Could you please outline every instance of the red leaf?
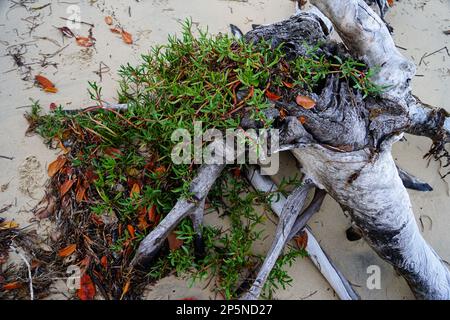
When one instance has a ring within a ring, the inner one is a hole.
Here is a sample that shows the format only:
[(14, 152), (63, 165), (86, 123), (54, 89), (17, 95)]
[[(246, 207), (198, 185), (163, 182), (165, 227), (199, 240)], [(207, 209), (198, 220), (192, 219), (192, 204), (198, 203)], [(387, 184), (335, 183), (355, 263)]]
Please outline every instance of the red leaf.
[(77, 246), (76, 244), (71, 244), (64, 248), (60, 250), (59, 249), (58, 255), (61, 257), (66, 257), (71, 255), (76, 250)]
[(288, 82), (282, 81), (283, 84), (288, 88), (293, 88), (294, 84)]
[(72, 187), (76, 180), (77, 179), (70, 179), (66, 181), (60, 186), (60, 196), (63, 197)]
[(79, 203), (84, 200), (85, 200), (86, 186), (87, 185), (83, 182), (77, 185), (76, 192), (76, 198), (75, 198), (77, 203)]
[(314, 100), (309, 97), (300, 95), (299, 94), (296, 98), (296, 103), (306, 109), (310, 109), (314, 107), (316, 103)]
[(94, 44), (91, 38), (79, 36), (80, 37), (76, 37), (76, 41), (79, 46), (86, 47), (90, 47), (94, 45)]
[(48, 174), (51, 178), (52, 177), (61, 170), (62, 166), (63, 167), (67, 161), (67, 159), (63, 156), (61, 154), (58, 158), (48, 165)]
[(299, 120), (301, 124), (305, 124), (306, 122), (306, 117), (302, 116), (301, 116), (297, 119)]
[(305, 249), (307, 246), (308, 240), (308, 236), (306, 232), (304, 230), (301, 234), (295, 237), (294, 238), (299, 249)]
[(183, 241), (177, 238), (177, 236), (173, 230), (169, 235), (167, 239), (168, 239), (169, 245), (170, 250), (176, 250), (180, 248), (183, 244)]
[(22, 285), (22, 283), (17, 281), (9, 283), (8, 283), (4, 285), (3, 285), (2, 289), (5, 290), (12, 290), (20, 288)]
[(87, 273), (85, 273), (81, 276), (80, 281), (80, 289), (78, 289), (77, 294), (80, 300), (93, 300), (94, 297), (96, 293), (96, 289), (95, 286), (90, 277)]
[(100, 261), (102, 266), (106, 269), (107, 269), (108, 263), (107, 258), (106, 256), (102, 256), (101, 260)]
[(140, 187), (138, 183), (134, 183), (130, 193), (130, 197), (132, 197), (136, 195), (139, 195), (140, 191)]
[(271, 100), (277, 101), (277, 100), (281, 99), (281, 96), (278, 95), (269, 91), (270, 90), (266, 90), (265, 93), (266, 97), (270, 99)]
[(150, 222), (154, 223), (156, 220), (156, 206), (154, 205), (152, 205), (150, 209), (148, 211), (148, 217)]
[(121, 35), (123, 40), (126, 44), (131, 44), (133, 43), (132, 36), (131, 34), (123, 30), (122, 31)]
[(36, 82), (47, 92), (56, 93), (57, 91), (57, 90), (52, 82), (45, 77), (40, 75), (36, 75), (35, 78)]
[(56, 110), (57, 106), (56, 104), (52, 102), (51, 104), (50, 102), (50, 107), (49, 107), (51, 111), (52, 111)]
[(121, 31), (119, 29), (115, 28), (111, 28), (110, 30), (112, 33), (121, 34)]
[(129, 224), (128, 226), (127, 224), (127, 229), (131, 237), (131, 238), (135, 238), (135, 230), (133, 226)]

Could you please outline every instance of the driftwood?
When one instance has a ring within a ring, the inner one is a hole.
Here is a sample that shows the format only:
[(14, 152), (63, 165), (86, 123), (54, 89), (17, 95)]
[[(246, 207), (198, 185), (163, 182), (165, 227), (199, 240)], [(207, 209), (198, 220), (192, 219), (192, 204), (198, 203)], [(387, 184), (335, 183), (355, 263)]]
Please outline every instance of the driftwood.
[[(416, 297), (422, 299), (450, 299), (450, 272), (440, 257), (424, 240), (415, 221), (410, 200), (405, 186), (425, 191), (432, 188), (397, 168), (391, 154), (392, 144), (402, 138), (404, 132), (429, 137), (434, 141), (429, 156), (450, 158), (445, 150), (445, 144), (450, 141), (450, 119), (444, 110), (431, 108), (412, 95), (410, 82), (415, 72), (415, 66), (398, 51), (383, 20), (363, 0), (311, 0), (317, 11), (299, 13), (285, 21), (266, 26), (259, 26), (243, 36), (246, 41), (268, 40), (275, 46), (284, 42), (288, 59), (307, 54), (307, 46), (322, 42), (321, 53), (327, 55), (352, 56), (363, 61), (370, 67), (380, 68), (372, 80), (377, 84), (386, 87), (380, 98), (369, 97), (365, 99), (345, 81), (334, 75), (328, 77), (320, 93), (315, 93), (316, 106), (309, 110), (298, 107), (295, 102), (283, 99), (277, 102), (277, 107), (282, 107), (289, 113), (280, 128), (282, 133), (280, 150), (290, 150), (300, 163), (305, 183), (303, 187), (295, 190), (284, 202), (272, 204), (273, 211), (279, 213), (280, 221), (274, 242), (252, 288), (244, 297), (257, 298), (261, 288), (282, 249), (291, 236), (304, 227), (308, 217), (301, 214), (307, 189), (315, 187), (319, 190), (311, 208), (305, 208), (304, 213), (311, 215), (318, 210), (323, 191), (327, 193), (349, 212), (355, 226), (370, 246), (400, 274), (405, 278)], [(155, 230), (143, 240), (133, 261), (135, 266), (153, 257), (165, 238), (182, 218), (191, 215), (197, 229), (201, 222), (204, 201), (210, 188), (223, 169), (222, 165), (204, 165), (200, 169), (197, 177), (192, 184), (193, 199), (181, 199)], [(339, 289), (341, 298), (356, 298), (355, 294), (348, 283)], [(333, 43), (329, 38), (332, 24), (346, 46)], [(297, 119), (302, 116), (309, 120), (303, 124)], [(318, 243), (311, 240), (311, 246)]]

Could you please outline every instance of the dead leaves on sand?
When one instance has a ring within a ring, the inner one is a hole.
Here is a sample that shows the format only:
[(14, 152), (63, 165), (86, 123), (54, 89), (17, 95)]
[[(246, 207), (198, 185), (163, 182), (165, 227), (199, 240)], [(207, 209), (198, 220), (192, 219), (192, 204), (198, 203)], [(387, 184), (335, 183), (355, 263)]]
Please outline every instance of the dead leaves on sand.
[(41, 75), (36, 75), (35, 78), (36, 81), (39, 86), (46, 92), (51, 93), (55, 93), (58, 91), (55, 86), (50, 80), (45, 77)]
[(70, 244), (64, 248), (60, 250), (59, 249), (58, 256), (63, 257), (67, 257), (69, 256), (76, 251), (77, 245), (75, 244)]

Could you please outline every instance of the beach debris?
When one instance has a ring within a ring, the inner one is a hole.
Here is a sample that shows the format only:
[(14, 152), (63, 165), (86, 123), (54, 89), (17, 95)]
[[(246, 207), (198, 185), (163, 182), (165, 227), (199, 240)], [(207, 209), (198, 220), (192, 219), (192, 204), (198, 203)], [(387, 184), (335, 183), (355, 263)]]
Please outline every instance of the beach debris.
[(61, 27), (57, 27), (57, 28), (61, 33), (63, 36), (64, 37), (72, 38), (76, 36), (75, 35), (71, 29), (65, 26)]
[(75, 244), (70, 244), (64, 248), (60, 250), (59, 249), (58, 256), (63, 257), (67, 257), (69, 256), (76, 251), (77, 245)]
[(55, 93), (58, 91), (54, 84), (48, 79), (45, 77), (41, 75), (36, 75), (35, 78), (36, 82), (42, 87), (45, 92), (54, 93)]
[(133, 43), (132, 36), (130, 33), (123, 30), (122, 30), (121, 34), (123, 41), (127, 44), (131, 44)]
[(300, 106), (306, 109), (310, 109), (314, 107), (316, 103), (314, 100), (309, 97), (301, 95), (298, 95), (296, 98), (296, 103)]
[(106, 16), (104, 19), (106, 24), (108, 25), (112, 25), (113, 23), (113, 18), (110, 16)]
[(78, 289), (77, 294), (78, 298), (81, 300), (93, 300), (94, 297), (96, 293), (96, 289), (94, 284), (90, 276), (86, 273), (85, 273), (81, 276), (80, 281), (80, 289)]
[(49, 177), (53, 177), (56, 173), (58, 173), (66, 163), (67, 161), (66, 157), (65, 157), (61, 155), (59, 156), (58, 156), (56, 160), (49, 164), (48, 169), (48, 173)]

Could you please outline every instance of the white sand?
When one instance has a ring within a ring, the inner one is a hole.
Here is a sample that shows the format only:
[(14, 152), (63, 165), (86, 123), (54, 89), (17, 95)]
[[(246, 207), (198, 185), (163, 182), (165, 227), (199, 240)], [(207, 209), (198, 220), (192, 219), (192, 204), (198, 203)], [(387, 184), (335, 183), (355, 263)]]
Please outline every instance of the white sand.
[[(22, 115), (25, 110), (15, 108), (30, 104), (29, 97), (39, 101), (44, 110), (48, 110), (50, 102), (61, 104), (66, 108), (78, 108), (88, 106), (87, 81), (100, 81), (95, 72), (102, 60), (112, 71), (103, 75), (102, 83), (104, 99), (114, 102), (117, 76), (115, 72), (122, 63), (137, 63), (140, 54), (146, 52), (151, 45), (165, 42), (167, 35), (180, 31), (180, 22), (189, 17), (202, 26), (208, 26), (211, 33), (228, 32), (229, 23), (237, 24), (244, 32), (250, 29), (252, 23), (263, 24), (285, 19), (294, 12), (294, 3), (289, 1), (250, 0), (246, 3), (222, 0), (161, 0), (130, 2), (116, 0), (100, 1), (67, 1), (81, 6), (81, 20), (95, 24), (94, 36), (97, 40), (96, 49), (83, 49), (75, 44), (74, 39), (65, 39), (64, 45), (58, 30), (53, 27), (66, 25), (59, 17), (66, 17), (68, 4), (53, 0), (50, 13), (49, 7), (35, 12), (28, 12), (23, 8), (9, 9), (11, 2), (4, 0), (0, 4), (0, 46), (1, 50), (0, 103), (0, 155), (13, 156), (14, 160), (0, 159), (0, 185), (9, 183), (8, 188), (0, 194), (0, 208), (10, 203), (15, 204), (6, 214), (25, 227), (31, 217), (30, 210), (43, 195), (47, 164), (54, 159), (55, 153), (46, 148), (39, 137), (25, 137), (26, 123)], [(404, 280), (394, 274), (393, 269), (379, 259), (363, 241), (347, 242), (344, 231), (351, 224), (333, 200), (328, 197), (321, 211), (311, 220), (310, 225), (322, 246), (364, 299), (411, 299), (412, 295)], [(410, 192), (417, 219), (422, 216), (425, 237), (444, 259), (450, 260), (450, 236), (447, 230), (450, 220), (448, 213), (450, 204), (447, 183), (441, 180), (438, 174), (438, 164), (421, 159), (430, 146), (430, 140), (408, 136), (408, 142), (397, 143), (394, 152), (400, 165), (430, 183), (435, 190), (431, 193)], [(442, 31), (450, 29), (450, 2), (446, 0), (432, 0), (426, 1), (400, 0), (386, 18), (395, 29), (394, 37), (397, 44), (407, 49), (401, 51), (418, 63), (422, 55), (449, 45), (450, 36), (443, 35)], [(449, 90), (450, 58), (444, 50), (427, 58), (417, 70), (418, 77), (413, 80), (414, 93), (426, 102), (450, 110)], [(39, 57), (39, 53), (52, 53), (60, 48), (48, 40), (37, 40), (32, 37), (46, 37), (56, 40), (61, 46), (70, 45), (50, 61), (58, 62), (58, 68), (33, 65), (32, 76), (41, 73), (53, 81), (59, 90), (58, 94), (48, 94), (33, 86), (32, 82), (21, 81), (18, 71), (4, 72), (14, 68), (12, 57), (4, 56), (7, 46), (35, 40), (27, 49), (24, 59), (28, 63)], [(282, 299), (335, 299), (333, 292), (308, 259), (300, 259), (289, 270), (294, 279), (292, 287), (278, 292), (276, 297)], [(147, 297), (165, 299), (192, 296), (199, 298), (213, 297), (207, 292), (198, 288), (190, 289), (180, 280), (165, 279), (153, 287)], [(133, 34), (136, 43), (129, 46), (111, 32), (103, 20), (104, 16), (113, 14), (128, 32)], [(382, 288), (378, 290), (366, 290), (367, 267), (373, 264), (379, 265), (382, 271)], [(42, 24), (28, 35), (28, 24), (20, 19), (41, 13)], [(86, 36), (88, 27), (83, 25), (78, 34)], [(290, 173), (295, 170), (291, 163), (283, 170)], [(266, 233), (270, 234), (275, 228), (269, 222)], [(20, 186), (25, 184), (30, 192), (20, 191)], [(34, 7), (48, 3), (48, 1), (37, 1)], [(259, 250), (267, 249), (267, 241)]]

